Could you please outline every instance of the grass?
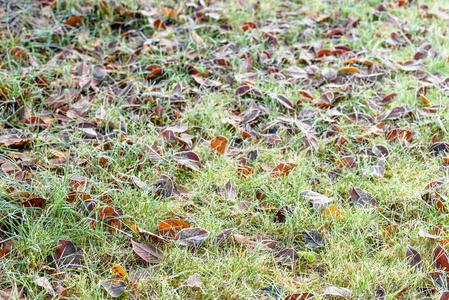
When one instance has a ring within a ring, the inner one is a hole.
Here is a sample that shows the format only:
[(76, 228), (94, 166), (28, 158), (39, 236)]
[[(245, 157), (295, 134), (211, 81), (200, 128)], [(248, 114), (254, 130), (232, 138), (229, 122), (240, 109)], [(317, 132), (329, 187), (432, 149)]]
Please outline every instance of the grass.
[[(431, 233), (434, 226), (448, 226), (448, 215), (421, 199), (427, 183), (449, 175), (442, 158), (430, 156), (428, 146), (433, 135), (438, 134), (440, 141), (447, 141), (448, 112), (442, 109), (436, 115), (383, 121), (391, 128), (399, 127), (417, 132), (412, 142), (388, 140), (384, 134), (364, 140), (356, 139), (367, 127), (343, 117), (335, 118), (341, 131), (329, 138), (324, 134), (331, 124), (321, 118), (316, 118), (318, 149), (310, 153), (304, 148), (303, 134), (294, 123), (277, 122), (280, 143), (268, 145), (261, 136), (256, 142), (245, 138), (235, 129), (222, 121), (234, 111), (243, 112), (253, 99), (267, 110), (252, 127), (256, 130), (281, 116), (296, 117), (305, 108), (317, 109), (312, 102), (299, 96), (298, 91), (308, 89), (317, 100), (323, 93), (324, 86), (308, 87), (278, 72), (276, 76), (263, 75), (247, 80), (266, 93), (260, 97), (239, 97), (233, 93), (243, 82), (225, 83), (225, 76), (232, 73), (238, 79), (248, 75), (239, 69), (242, 55), (254, 55), (252, 71), (275, 67), (282, 71), (292, 66), (306, 68), (299, 58), (308, 53), (302, 46), (323, 44), (329, 50), (339, 44), (366, 51), (363, 58), (377, 63), (385, 78), (371, 85), (355, 82), (345, 92), (351, 96), (335, 104), (344, 115), (356, 111), (374, 116), (380, 112), (367, 106), (365, 99), (380, 91), (398, 94), (386, 109), (402, 105), (426, 107), (417, 96), (419, 79), (413, 73), (399, 70), (399, 63), (412, 59), (422, 40), (440, 50), (439, 55), (425, 60), (425, 71), (439, 73), (444, 80), (448, 73), (449, 42), (446, 36), (447, 23), (438, 7), (448, 8), (443, 0), (427, 0), (428, 13), (421, 8), (422, 2), (403, 7), (387, 7), (385, 12), (376, 12), (380, 0), (348, 1), (212, 1), (206, 13), (219, 12), (220, 18), (195, 19), (195, 14), (203, 12), (184, 1), (143, 1), (131, 0), (116, 2), (56, 0), (50, 7), (33, 0), (0, 2), (3, 19), (0, 37), (0, 135), (18, 134), (29, 142), (19, 147), (0, 146), (0, 166), (4, 171), (11, 165), (30, 174), (28, 179), (19, 180), (5, 173), (0, 175), (0, 239), (14, 241), (9, 255), (1, 258), (0, 290), (19, 289), (25, 299), (47, 299), (48, 293), (34, 282), (39, 277), (47, 277), (53, 286), (72, 287), (65, 297), (71, 299), (105, 299), (110, 297), (98, 282), (102, 280), (120, 279), (129, 284), (121, 299), (260, 299), (266, 287), (281, 287), (279, 299), (297, 292), (309, 292), (320, 298), (328, 285), (352, 290), (351, 299), (371, 299), (377, 286), (384, 286), (388, 299), (417, 299), (425, 296), (438, 297), (438, 291), (424, 291), (434, 285), (427, 274), (434, 269), (432, 251), (447, 234), (435, 239), (424, 237), (422, 232)], [(132, 224), (154, 233), (161, 221), (188, 215), (187, 224), (208, 230), (212, 235), (193, 252), (174, 242), (168, 244), (149, 242), (160, 249), (164, 256), (160, 265), (152, 266), (138, 259), (132, 250), (130, 239), (146, 242), (131, 229)], [(384, 178), (373, 178), (365, 173), (377, 159), (357, 157), (357, 169), (343, 168), (337, 181), (328, 176), (338, 159), (374, 145), (384, 145), (389, 149)], [(182, 143), (165, 141), (161, 135), (162, 129), (180, 123), (188, 123), (187, 133), (195, 136), (193, 150), (201, 159), (202, 169), (198, 172), (177, 167), (174, 154), (185, 149)], [(214, 186), (223, 187), (229, 180), (238, 193), (236, 202), (248, 201), (256, 207), (292, 205), (294, 211), (283, 224), (274, 222), (275, 210), (234, 213), (234, 203), (224, 199)], [(115, 181), (119, 174), (133, 175), (149, 186), (164, 174), (190, 194), (182, 196), (160, 197), (133, 184)], [(70, 239), (83, 252), (83, 270), (57, 269), (53, 256), (60, 238)], [(236, 228), (236, 233), (252, 238), (267, 237), (276, 242), (275, 252), (240, 244), (231, 236), (227, 243), (217, 246), (210, 241), (225, 228)], [(84, 60), (87, 65), (102, 64), (110, 68), (102, 82), (83, 91), (74, 70)], [(89, 182), (84, 191), (98, 203), (89, 215), (79, 210), (80, 198), (72, 203), (66, 202), (75, 175), (86, 176)], [(308, 189), (333, 198), (340, 216), (327, 216), (310, 206), (299, 194)], [(122, 209), (120, 233), (114, 235), (98, 215), (102, 205)], [(274, 254), (288, 246), (315, 257), (288, 265), (275, 264)], [(352, 187), (360, 187), (376, 198), (378, 209), (356, 208), (348, 195)], [(392, 32), (401, 32), (401, 26), (395, 26), (394, 16), (407, 21), (403, 32), (413, 36), (406, 46), (395, 50), (384, 43)], [(321, 36), (348, 18), (360, 19), (359, 25), (337, 41)], [(258, 157), (252, 165), (254, 174), (243, 180), (237, 173), (239, 158), (252, 150), (258, 150)], [(227, 138), (230, 146), (242, 150), (238, 155), (220, 155), (211, 150), (210, 141), (220, 135)], [(24, 207), (22, 199), (12, 199), (9, 187), (47, 200), (43, 208)], [(120, 265), (130, 274), (144, 270), (152, 272), (150, 278), (133, 283), (111, 272), (110, 263)], [(191, 63), (203, 77), (220, 81), (220, 89), (199, 85), (179, 61)], [(313, 250), (305, 246), (303, 230), (317, 229), (324, 237), (324, 247)], [(263, 169), (264, 162), (273, 168), (282, 161), (294, 163), (296, 167), (286, 176), (273, 177)], [(324, 68), (344, 66), (345, 57), (336, 55), (333, 60), (311, 62), (318, 70), (308, 78), (315, 81)], [(424, 260), (422, 269), (410, 269), (406, 256), (407, 244), (416, 249)], [(447, 96), (437, 87), (429, 87), (426, 97), (434, 104), (447, 105)], [(148, 81), (144, 66), (160, 64), (166, 73), (163, 77)], [(288, 110), (269, 94), (282, 94), (295, 103), (300, 99), (305, 103)], [(32, 116), (43, 118), (51, 126), (43, 130), (24, 124), (24, 119)], [(172, 94), (179, 82), (192, 90), (183, 93), (187, 103), (178, 105)], [(91, 122), (99, 134), (96, 139), (85, 139), (81, 122)], [(263, 30), (277, 32), (278, 46), (273, 48), (263, 41)], [(148, 148), (151, 144), (161, 148), (162, 161), (151, 162)], [(232, 64), (229, 68), (212, 68), (211, 60), (221, 56)], [(187, 286), (187, 279), (196, 273), (201, 276), (201, 287)], [(62, 24), (71, 17), (80, 14), (81, 23), (73, 27)], [(349, 140), (339, 152), (333, 140), (342, 135)], [(120, 41), (116, 59), (106, 46), (116, 40)], [(240, 29), (248, 20), (257, 23), (258, 28), (245, 32)], [(271, 51), (270, 62), (256, 58), (259, 51)], [(167, 30), (153, 28), (153, 21), (159, 18), (168, 26)], [(59, 62), (53, 57), (69, 49), (71, 54)], [(289, 62), (278, 62), (286, 50), (293, 54)], [(392, 50), (385, 60), (379, 58), (378, 49)], [(199, 46), (192, 36), (193, 29), (205, 43)], [(50, 106), (59, 96), (61, 101), (59, 112)], [(54, 167), (49, 159), (64, 158), (60, 165)], [(89, 96), (89, 106), (83, 107), (78, 100)], [(261, 187), (267, 197), (261, 200), (255, 196)], [(437, 190), (443, 197), (449, 191), (446, 185)], [(329, 21), (318, 22), (317, 17), (330, 14)], [(178, 48), (166, 51), (164, 44), (170, 42)], [(307, 28), (314, 32), (310, 37), (301, 38)], [(119, 94), (126, 85), (131, 85), (133, 90)], [(160, 103), (164, 111), (159, 116), (155, 108)], [(17, 52), (16, 47), (26, 50), (26, 56)], [(231, 44), (237, 51), (224, 52)], [(199, 204), (197, 199), (207, 200), (209, 205)], [(389, 234), (387, 227), (400, 225)], [(49, 85), (38, 84), (45, 77)], [(162, 11), (169, 7), (174, 15)], [(98, 117), (103, 107), (105, 116)]]

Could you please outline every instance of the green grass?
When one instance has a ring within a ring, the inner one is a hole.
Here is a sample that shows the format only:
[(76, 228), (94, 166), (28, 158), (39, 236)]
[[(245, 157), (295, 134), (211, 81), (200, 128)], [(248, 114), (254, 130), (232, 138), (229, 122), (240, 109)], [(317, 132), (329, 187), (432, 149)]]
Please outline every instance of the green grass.
[[(319, 117), (314, 119), (319, 149), (308, 154), (304, 147), (304, 133), (292, 122), (278, 121), (280, 143), (268, 145), (260, 135), (256, 142), (246, 138), (222, 120), (242, 111), (254, 100), (266, 109), (252, 128), (257, 131), (280, 116), (295, 118), (305, 108), (312, 108), (325, 115), (328, 110), (318, 108), (297, 93), (308, 89), (317, 100), (330, 85), (308, 86), (284, 76), (289, 67), (307, 68), (299, 59), (310, 53), (302, 46), (314, 46), (329, 49), (342, 45), (365, 51), (359, 58), (375, 62), (386, 78), (372, 84), (347, 82), (353, 86), (343, 91), (349, 96), (334, 105), (344, 114), (362, 112), (374, 117), (382, 111), (368, 107), (365, 100), (381, 92), (398, 94), (386, 109), (402, 105), (427, 107), (417, 95), (419, 79), (411, 72), (404, 72), (397, 66), (413, 57), (422, 42), (427, 42), (440, 51), (437, 57), (424, 59), (425, 71), (440, 74), (442, 80), (448, 75), (449, 42), (446, 35), (447, 25), (438, 8), (448, 9), (444, 0), (427, 0), (428, 12), (435, 18), (425, 18), (421, 2), (405, 7), (391, 7), (380, 13), (375, 11), (381, 0), (347, 1), (212, 1), (205, 13), (219, 12), (220, 18), (195, 19), (201, 11), (184, 1), (118, 1), (104, 9), (104, 4), (114, 2), (55, 0), (53, 6), (40, 5), (38, 1), (0, 1), (0, 12), (6, 20), (0, 26), (0, 136), (18, 134), (29, 142), (19, 147), (0, 146), (0, 167), (5, 171), (8, 163), (31, 174), (30, 179), (19, 181), (3, 172), (0, 176), (0, 238), (14, 243), (8, 256), (1, 258), (0, 290), (19, 289), (25, 299), (47, 299), (46, 290), (34, 284), (37, 277), (47, 277), (53, 286), (73, 287), (65, 297), (72, 299), (105, 299), (110, 297), (98, 282), (118, 277), (110, 271), (110, 264), (119, 264), (130, 274), (144, 270), (151, 271), (150, 279), (132, 283), (126, 277), (127, 288), (120, 299), (261, 299), (265, 287), (278, 286), (282, 291), (281, 299), (293, 293), (310, 292), (319, 297), (329, 285), (351, 289), (351, 299), (372, 299), (377, 285), (383, 285), (389, 299), (416, 299), (426, 296), (437, 298), (439, 291), (422, 292), (425, 288), (434, 286), (427, 273), (434, 271), (432, 251), (448, 234), (433, 240), (422, 236), (422, 231), (430, 234), (434, 226), (449, 226), (448, 215), (422, 200), (426, 184), (449, 175), (442, 158), (431, 156), (428, 148), (432, 135), (438, 134), (440, 141), (448, 141), (448, 110), (440, 110), (437, 115), (384, 121), (390, 129), (398, 127), (417, 132), (412, 142), (388, 140), (384, 135), (357, 140), (367, 126), (349, 120), (344, 116), (334, 118), (342, 132), (328, 138), (325, 134), (332, 124)], [(161, 265), (153, 266), (138, 259), (129, 239), (148, 244), (130, 228), (134, 225), (149, 232), (156, 232), (161, 221), (172, 218), (181, 219), (180, 214), (189, 216), (189, 226), (207, 229), (212, 235), (193, 252), (174, 242), (166, 244), (150, 242), (164, 253)], [(384, 145), (389, 149), (384, 178), (373, 178), (365, 172), (378, 159), (357, 157), (357, 169), (342, 169), (337, 181), (328, 176), (340, 158), (376, 145)], [(174, 154), (185, 150), (183, 143), (163, 140), (162, 129), (180, 123), (188, 123), (187, 133), (195, 136), (193, 150), (201, 159), (202, 169), (198, 172), (177, 167)], [(118, 182), (114, 178), (120, 174), (135, 176), (149, 186), (163, 175), (171, 176), (176, 186), (189, 191), (188, 195), (160, 197), (131, 183)], [(83, 254), (84, 268), (80, 270), (58, 269), (53, 256), (60, 238), (71, 239)], [(213, 238), (226, 228), (236, 228), (236, 233), (252, 238), (268, 237), (277, 244), (273, 252), (240, 244), (231, 236), (225, 244), (217, 246), (212, 243)], [(79, 210), (80, 199), (68, 204), (66, 200), (74, 175), (86, 176), (90, 182), (85, 191), (98, 204), (89, 215)], [(332, 198), (341, 216), (330, 217), (313, 208), (299, 194), (309, 189)], [(256, 207), (273, 206), (274, 210), (234, 213), (234, 203), (223, 198), (214, 186), (223, 187), (229, 180), (238, 193), (236, 202), (249, 201)], [(74, 73), (83, 60), (89, 67), (99, 63), (111, 69), (99, 85), (79, 90), (90, 77), (89, 72), (81, 81)], [(113, 206), (123, 211), (121, 232), (113, 235), (97, 213), (102, 206)], [(300, 253), (314, 253), (314, 258), (289, 265), (276, 264), (274, 254), (290, 246)], [(378, 209), (356, 208), (348, 195), (353, 186), (363, 188), (377, 200)], [(401, 26), (394, 25), (393, 16), (407, 21), (404, 32), (413, 35), (407, 45), (398, 49), (390, 48), (385, 42), (392, 32), (401, 33)], [(25, 207), (7, 191), (10, 187), (47, 200), (43, 208)], [(310, 62), (317, 72), (308, 78), (314, 83), (324, 68), (343, 68), (347, 59), (339, 54), (328, 60)], [(244, 180), (237, 174), (238, 160), (252, 150), (258, 150), (258, 158), (252, 165), (254, 173)], [(277, 75), (262, 75), (249, 79), (239, 69), (243, 55), (254, 55), (252, 71), (264, 72), (269, 68), (279, 68)], [(230, 146), (242, 150), (238, 155), (220, 155), (211, 150), (210, 141), (218, 135), (226, 137)], [(338, 40), (322, 37), (349, 17), (360, 24)], [(322, 235), (326, 246), (311, 251), (305, 244), (303, 230), (317, 229)], [(224, 85), (218, 89), (199, 85), (180, 61), (191, 64), (204, 77)], [(274, 178), (263, 167), (264, 162), (273, 168), (283, 161), (298, 165), (287, 175)], [(416, 249), (424, 260), (422, 269), (411, 269), (406, 259), (407, 244)], [(262, 96), (235, 96), (234, 91), (244, 83), (248, 79), (258, 89), (266, 93)], [(448, 98), (438, 87), (429, 87), (426, 97), (434, 104), (447, 106)], [(97, 139), (85, 139), (78, 123), (93, 122), (99, 135)], [(295, 209), (283, 224), (274, 222), (276, 209), (289, 204)], [(24, 119), (32, 116), (43, 118), (52, 126), (43, 130), (24, 124)], [(283, 94), (295, 104), (300, 99), (305, 103), (288, 110), (269, 94)], [(158, 64), (166, 71), (164, 77), (148, 80), (146, 66)], [(264, 42), (262, 30), (277, 32), (278, 46), (273, 47)], [(162, 149), (160, 162), (151, 162), (148, 148), (152, 144)], [(177, 103), (173, 93), (178, 83), (185, 87), (184, 104)], [(81, 24), (74, 27), (62, 25), (71, 15), (81, 15)], [(202, 282), (201, 288), (188, 286), (187, 279), (197, 272)], [(218, 67), (211, 61), (222, 57), (232, 63), (229, 68)], [(67, 159), (58, 168), (50, 165), (55, 153)], [(342, 135), (349, 141), (339, 151), (333, 140)], [(240, 27), (248, 21), (256, 22), (259, 28), (244, 32)], [(166, 31), (152, 27), (155, 19), (161, 19), (168, 27)], [(259, 51), (272, 52), (268, 62), (257, 59)], [(49, 62), (65, 50), (72, 52), (64, 60)], [(106, 48), (114, 40), (120, 41), (116, 54)], [(197, 45), (192, 35), (193, 29), (204, 40), (204, 45)], [(90, 97), (88, 107), (77, 107), (82, 97)], [(377, 53), (380, 49), (391, 51), (383, 61)], [(291, 52), (292, 60), (280, 62), (285, 51)], [(261, 201), (255, 196), (261, 187), (267, 197)], [(233, 73), (237, 81), (225, 83), (225, 76)], [(400, 225), (392, 234), (385, 233), (387, 226)], [(133, 86), (128, 93), (120, 94), (119, 89), (127, 85)], [(176, 12), (182, 6), (178, 15), (164, 14), (164, 7)], [(449, 190), (444, 185), (437, 190), (444, 197)], [(99, 121), (96, 114), (102, 107), (106, 115)], [(26, 50), (25, 58), (17, 54), (16, 47)], [(316, 17), (330, 14), (330, 19), (319, 22)], [(155, 109), (160, 102), (164, 113), (158, 116)], [(169, 42), (178, 49), (166, 50), (164, 44)], [(209, 205), (198, 204), (198, 199), (208, 200)], [(61, 99), (59, 110), (51, 103)], [(366, 73), (368, 66), (354, 65)], [(48, 86), (40, 84), (42, 77), (48, 81)], [(314, 34), (304, 38), (307, 29)]]

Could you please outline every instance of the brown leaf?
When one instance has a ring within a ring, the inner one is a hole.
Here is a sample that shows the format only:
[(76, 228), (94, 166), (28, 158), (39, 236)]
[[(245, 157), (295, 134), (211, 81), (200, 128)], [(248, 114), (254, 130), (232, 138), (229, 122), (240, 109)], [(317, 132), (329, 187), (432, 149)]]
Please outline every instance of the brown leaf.
[(19, 47), (13, 47), (15, 48), (11, 48), (8, 50), (18, 57), (23, 58), (29, 57), (28, 56), (28, 51), (27, 53), (26, 49)]
[(271, 176), (275, 178), (281, 175), (286, 176), (297, 166), (297, 164), (291, 163), (282, 163), (278, 165), (271, 171)]
[(336, 162), (337, 167), (340, 168), (356, 169), (357, 167), (357, 165), (355, 157), (351, 156), (347, 156), (342, 158)]
[(438, 246), (437, 246), (433, 252), (433, 263), (434, 265), (438, 270), (447, 271), (449, 270), (449, 261), (448, 254), (444, 248), (443, 249), (440, 245)]
[(19, 300), (25, 299), (21, 297), (22, 295), (23, 290), (21, 287), (20, 289), (18, 288), (17, 290), (11, 287), (10, 287), (3, 290), (0, 290), (0, 299), (5, 300), (14, 300), (21, 299)]
[(221, 196), (226, 200), (228, 200), (232, 202), (235, 202), (237, 195), (237, 193), (235, 189), (232, 185), (230, 181), (228, 181), (225, 186), (225, 187), (221, 189)]
[(54, 253), (54, 257), (58, 268), (79, 268), (81, 263), (82, 257), (81, 252), (77, 252), (74, 243), (67, 239), (59, 239), (58, 242), (58, 246)]
[(210, 233), (206, 230), (202, 228), (187, 228), (183, 229), (177, 234), (176, 239), (178, 243), (185, 246), (192, 247), (196, 246), (201, 243), (206, 239), (209, 237)]
[(294, 210), (293, 209), (291, 206), (282, 206), (276, 213), (275, 218), (275, 222), (281, 223), (285, 223), (286, 221), (287, 216), (289, 216), (293, 215)]
[(54, 297), (55, 293), (55, 292), (51, 284), (47, 278), (45, 277), (39, 277), (33, 282), (37, 285), (45, 289), (47, 293)]
[(157, 20), (155, 20), (153, 24), (154, 28), (166, 30), (167, 28), (167, 26), (159, 19)]
[(412, 268), (416, 266), (419, 269), (422, 263), (422, 260), (420, 255), (415, 249), (408, 245), (407, 247), (406, 254), (406, 258), (410, 261), (410, 265)]
[(192, 34), (193, 39), (196, 44), (199, 45), (203, 45), (204, 43), (203, 39), (195, 32), (197, 31), (193, 31)]
[(211, 149), (221, 154), (224, 154), (228, 141), (226, 137), (222, 136), (217, 136), (211, 141), (210, 146), (211, 144)]
[(289, 109), (293, 109), (293, 104), (288, 98), (283, 95), (279, 95), (281, 94), (275, 96), (276, 98), (279, 102), (280, 103), (285, 107)]
[(82, 22), (82, 21), (81, 17), (76, 16), (72, 16), (64, 22), (63, 25), (69, 25), (67, 26), (75, 27), (81, 24)]
[(223, 231), (217, 235), (215, 240), (214, 242), (218, 245), (224, 244), (229, 238), (232, 233), (232, 232), (236, 230), (236, 228), (230, 228)]
[(291, 248), (287, 248), (283, 250), (282, 250), (275, 255), (274, 257), (278, 264), (292, 264), (298, 261), (299, 261), (299, 257), (295, 249)]
[(315, 295), (311, 293), (304, 292), (302, 293), (296, 293), (288, 296), (283, 300), (305, 300), (309, 298), (314, 297)]
[(11, 251), (10, 249), (0, 249), (0, 259), (8, 257)]
[(131, 240), (132, 245), (133, 249), (137, 255), (147, 262), (151, 263), (152, 264), (159, 264), (163, 258), (163, 255), (161, 251), (154, 246), (150, 244), (146, 244), (138, 243), (133, 240)]
[(252, 209), (254, 205), (250, 202), (246, 201), (242, 201), (238, 203), (237, 203), (234, 207), (233, 213), (243, 213), (248, 212)]
[(441, 294), (440, 299), (438, 300), (449, 300), (449, 291), (443, 291)]
[(14, 147), (19, 147), (25, 144), (27, 141), (26, 139), (22, 139), (21, 137), (16, 134), (12, 134), (10, 135), (5, 135), (0, 137), (0, 145), (4, 146), (5, 147), (13, 146)]
[(253, 168), (248, 166), (240, 165), (237, 168), (237, 173), (240, 177), (244, 179), (249, 178), (247, 177), (253, 173)]
[(402, 129), (392, 129), (394, 130), (390, 130), (386, 135), (387, 139), (392, 140), (404, 139), (408, 141), (411, 141), (413, 138), (415, 134), (415, 133), (408, 130)]
[(365, 191), (357, 187), (355, 187), (351, 190), (350, 194), (352, 202), (356, 207), (361, 207), (359, 208), (368, 207), (376, 207), (377, 203), (375, 199), (369, 194)]
[(172, 179), (165, 175), (161, 175), (159, 179), (152, 184), (152, 189), (151, 187), (150, 192), (156, 194), (156, 196), (159, 196), (168, 197), (172, 196), (176, 189)]
[(135, 273), (130, 273), (129, 278), (130, 281), (135, 283), (136, 282), (137, 282), (150, 279), (152, 274), (152, 269), (146, 269), (148, 270), (133, 272)]
[(443, 177), (444, 178), (440, 178), (430, 183), (425, 186), (425, 189), (435, 189), (441, 187), (447, 183), (447, 178)]

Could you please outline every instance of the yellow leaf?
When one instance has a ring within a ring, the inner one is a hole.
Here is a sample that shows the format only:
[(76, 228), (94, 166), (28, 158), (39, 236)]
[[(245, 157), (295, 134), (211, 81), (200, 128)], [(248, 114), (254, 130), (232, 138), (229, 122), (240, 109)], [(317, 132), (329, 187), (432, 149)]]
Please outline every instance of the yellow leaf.
[(328, 207), (323, 211), (322, 215), (329, 218), (335, 217), (339, 217), (341, 214), (340, 210), (338, 209), (333, 205), (332, 205)]
[(122, 266), (118, 264), (110, 263), (110, 267), (111, 271), (115, 276), (116, 274), (118, 278), (127, 278), (128, 276), (127, 272), (126, 271)]

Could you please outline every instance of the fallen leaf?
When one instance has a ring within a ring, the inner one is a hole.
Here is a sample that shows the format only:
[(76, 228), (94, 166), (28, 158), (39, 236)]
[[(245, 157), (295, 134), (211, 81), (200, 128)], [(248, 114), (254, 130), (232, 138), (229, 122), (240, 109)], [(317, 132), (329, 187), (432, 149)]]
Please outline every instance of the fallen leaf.
[(55, 291), (52, 286), (49, 280), (45, 277), (39, 277), (33, 282), (37, 285), (45, 289), (46, 292), (52, 296), (54, 296), (55, 295)]
[(287, 218), (287, 216), (289, 216), (293, 215), (293, 208), (290, 206), (282, 206), (276, 213), (275, 218), (275, 222), (281, 223), (285, 223)]
[(211, 149), (221, 154), (224, 154), (228, 141), (226, 137), (222, 136), (217, 136), (211, 141), (210, 146), (211, 144)]
[(338, 70), (338, 73), (360, 73), (360, 70), (358, 68), (352, 67), (343, 67)]
[(215, 244), (220, 245), (224, 244), (229, 238), (231, 236), (232, 232), (236, 230), (236, 228), (228, 228), (230, 229), (226, 229), (218, 234), (215, 239), (214, 242)]
[(152, 264), (158, 264), (162, 261), (163, 257), (163, 255), (161, 251), (154, 246), (150, 244), (144, 244), (138, 243), (132, 240), (131, 239), (132, 246), (135, 253), (144, 260)]
[(321, 233), (320, 233), (314, 229), (310, 231), (304, 230), (303, 229), (302, 233), (305, 234), (305, 245), (313, 249), (319, 248), (324, 246), (324, 242)]
[(202, 228), (185, 228), (178, 233), (176, 237), (177, 243), (184, 246), (193, 247), (198, 245), (208, 238), (210, 234), (208, 231)]
[(301, 197), (309, 201), (315, 209), (319, 209), (319, 210), (323, 211), (332, 203), (333, 199), (315, 192), (311, 191), (304, 191), (299, 194), (299, 197)]
[(204, 43), (203, 39), (195, 32), (197, 31), (193, 31), (192, 34), (193, 39), (196, 44), (199, 45), (203, 45)]
[(201, 287), (202, 284), (200, 276), (198, 273), (194, 273), (196, 274), (189, 276), (189, 278), (187, 280), (187, 285), (193, 287)]
[(289, 163), (282, 163), (278, 165), (271, 171), (271, 176), (275, 177), (275, 178), (281, 175), (286, 176), (297, 166), (297, 164)]
[(352, 294), (352, 291), (348, 289), (344, 288), (337, 287), (333, 286), (329, 286), (324, 290), (322, 294), (325, 295), (329, 295), (342, 297), (346, 299), (348, 299), (350, 294)]
[(81, 252), (77, 251), (74, 243), (67, 239), (59, 239), (58, 242), (58, 246), (54, 253), (54, 257), (58, 268), (79, 268), (81, 265), (82, 256)]
[(160, 232), (161, 231), (176, 230), (180, 230), (184, 228), (190, 228), (190, 225), (183, 221), (175, 219), (168, 219), (159, 223), (158, 227)]
[(420, 255), (415, 249), (408, 245), (407, 248), (406, 254), (406, 258), (410, 261), (410, 265), (413, 269), (416, 265), (417, 268), (420, 268), (422, 263), (422, 260)]
[(118, 277), (120, 279), (129, 277), (126, 271), (122, 266), (118, 264), (110, 263), (110, 268), (112, 273)]
[(436, 247), (433, 252), (433, 263), (434, 265), (438, 270), (447, 271), (449, 270), (449, 261), (448, 254), (444, 248), (443, 249), (440, 245)]
[(274, 257), (278, 264), (292, 264), (299, 261), (300, 260), (298, 255), (295, 249), (291, 248), (286, 248), (276, 253)]
[(374, 290), (374, 299), (379, 300), (384, 300), (386, 296), (386, 292), (384, 288), (380, 285)]
[(66, 25), (73, 27), (75, 27), (81, 24), (82, 22), (82, 21), (81, 17), (75, 16), (71, 16), (70, 18), (66, 20), (63, 24)]
[(377, 205), (377, 201), (369, 194), (365, 191), (357, 187), (354, 187), (351, 191), (350, 193), (352, 202), (355, 206), (360, 208), (367, 207), (376, 207)]
[(103, 280), (105, 281), (100, 281), (100, 285), (108, 292), (110, 296), (114, 298), (118, 297), (124, 293), (126, 289), (127, 286), (125, 282), (120, 280)]
[(296, 293), (288, 296), (283, 300), (303, 300), (315, 297), (315, 295), (311, 293), (303, 292), (305, 293)]

